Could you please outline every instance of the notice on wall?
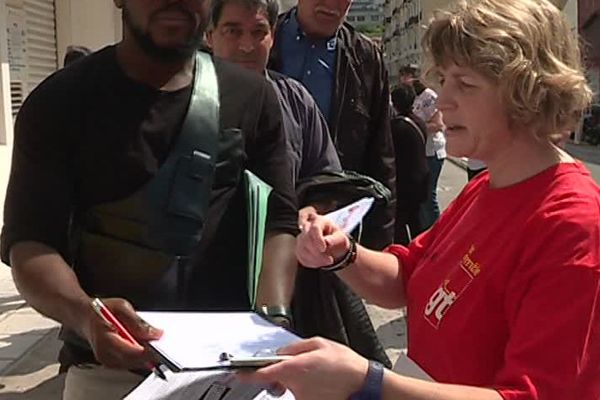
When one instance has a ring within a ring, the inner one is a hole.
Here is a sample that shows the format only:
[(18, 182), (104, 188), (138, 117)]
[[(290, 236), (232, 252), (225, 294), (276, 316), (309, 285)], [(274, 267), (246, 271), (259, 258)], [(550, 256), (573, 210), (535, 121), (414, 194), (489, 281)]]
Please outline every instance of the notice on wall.
[(27, 55), (26, 42), (27, 38), (25, 12), (21, 10), (9, 7), (8, 6), (7, 19), (8, 56), (9, 65), (11, 76), (11, 80), (23, 80), (26, 68), (26, 61)]

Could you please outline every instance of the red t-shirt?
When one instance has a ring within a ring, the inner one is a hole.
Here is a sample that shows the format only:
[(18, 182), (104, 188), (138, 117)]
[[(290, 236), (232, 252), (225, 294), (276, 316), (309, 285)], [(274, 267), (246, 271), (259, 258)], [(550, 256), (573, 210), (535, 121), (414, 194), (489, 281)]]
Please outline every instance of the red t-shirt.
[(494, 388), (506, 399), (585, 400), (600, 399), (600, 189), (580, 163), (554, 166), (523, 182), (502, 189), (489, 189), (489, 176), (486, 172), (470, 183), (431, 229), (414, 240), (408, 248), (395, 245), (387, 249), (401, 259), (408, 304), (408, 350), (411, 357), (437, 381)]

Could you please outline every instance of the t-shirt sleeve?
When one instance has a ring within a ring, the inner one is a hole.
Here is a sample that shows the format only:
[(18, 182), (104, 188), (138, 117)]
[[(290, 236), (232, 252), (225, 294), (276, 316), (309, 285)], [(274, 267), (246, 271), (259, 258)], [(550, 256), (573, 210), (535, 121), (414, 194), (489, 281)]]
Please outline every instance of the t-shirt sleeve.
[(598, 204), (578, 204), (574, 202), (560, 212), (545, 210), (546, 217), (533, 227), (531, 240), (522, 256), (522, 263), (508, 287), (505, 304), (511, 334), (505, 353), (505, 365), (496, 375), (495, 386), (505, 400), (528, 400), (537, 399), (552, 400), (573, 399), (590, 400), (600, 398), (600, 241)]
[(15, 124), (14, 141), (11, 170), (5, 199), (4, 220), (1, 237), (1, 256), (4, 263), (9, 264), (10, 249), (15, 243), (23, 241), (35, 241), (43, 243), (55, 249), (67, 259), (67, 242), (68, 228), (71, 212), (73, 190), (69, 162), (69, 151), (67, 143), (68, 121), (75, 111), (68, 105), (66, 89), (56, 79), (50, 78), (32, 92), (20, 110)]
[(298, 234), (297, 215), (297, 205), (296, 198), (291, 177), (294, 175), (291, 163), (287, 155), (286, 143), (284, 133), (280, 106), (278, 98), (271, 85), (265, 79), (262, 96), (262, 105), (258, 119), (255, 141), (252, 147), (252, 154), (249, 154), (249, 169), (271, 186), (273, 190), (269, 198), (268, 208), (267, 231), (287, 232), (294, 235)]

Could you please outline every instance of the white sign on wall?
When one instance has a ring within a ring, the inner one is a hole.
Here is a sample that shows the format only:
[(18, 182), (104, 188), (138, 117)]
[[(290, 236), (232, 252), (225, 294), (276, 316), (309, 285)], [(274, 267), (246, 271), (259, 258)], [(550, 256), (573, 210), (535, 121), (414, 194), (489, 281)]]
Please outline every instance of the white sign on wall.
[(8, 56), (9, 65), (11, 76), (11, 80), (23, 80), (25, 76), (25, 72), (27, 59), (26, 38), (27, 40), (25, 13), (24, 11), (8, 7), (7, 14), (7, 28)]

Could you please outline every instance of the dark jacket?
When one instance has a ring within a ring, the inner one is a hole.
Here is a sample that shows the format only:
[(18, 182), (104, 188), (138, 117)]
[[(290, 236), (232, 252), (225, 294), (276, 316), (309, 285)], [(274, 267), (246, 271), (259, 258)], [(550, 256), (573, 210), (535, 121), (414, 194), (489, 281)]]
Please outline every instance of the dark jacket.
[[(344, 170), (353, 170), (372, 177), (383, 183), (394, 193), (396, 188), (395, 181), (394, 149), (391, 134), (388, 74), (380, 51), (368, 38), (354, 31), (354, 27), (344, 23), (338, 32), (336, 74), (329, 127)], [(395, 201), (392, 201), (386, 210), (377, 210), (366, 220), (361, 242), (368, 247), (380, 249), (393, 241)], [(280, 71), (280, 60), (276, 35), (270, 62), (270, 68)], [(290, 17), (292, 10), (280, 15), (276, 31)]]
[(424, 225), (419, 215), (420, 205), (427, 200), (430, 185), (429, 181), (430, 175), (425, 152), (426, 134), (426, 124), (412, 113), (407, 116), (397, 115), (392, 118), (391, 124), (397, 159), (396, 165), (397, 169), (397, 205), (395, 239), (396, 243), (407, 245), (411, 239), (415, 237), (424, 230)]

